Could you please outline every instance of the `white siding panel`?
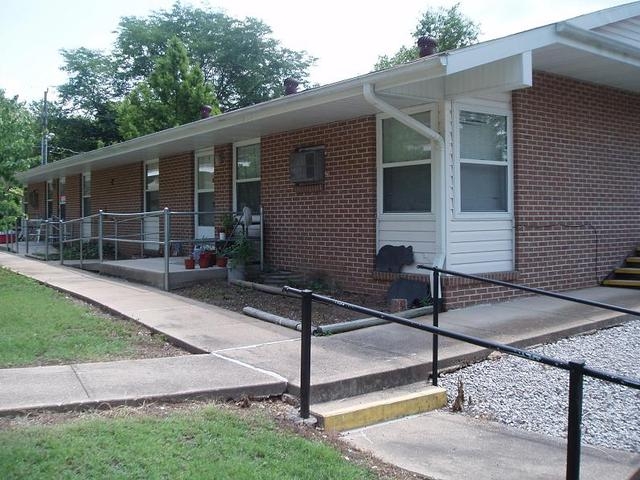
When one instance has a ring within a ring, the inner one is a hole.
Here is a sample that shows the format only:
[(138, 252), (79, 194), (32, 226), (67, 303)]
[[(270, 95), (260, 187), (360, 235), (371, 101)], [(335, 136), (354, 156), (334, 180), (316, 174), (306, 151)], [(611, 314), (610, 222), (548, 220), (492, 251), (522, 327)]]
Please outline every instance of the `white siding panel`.
[(470, 263), (455, 265), (449, 267), (451, 270), (469, 274), (476, 274), (480, 275), (488, 273), (512, 271), (512, 261), (496, 261), (494, 262)]
[[(423, 263), (432, 261), (435, 255), (436, 249), (436, 242), (435, 221), (432, 219), (412, 220), (397, 220), (382, 217), (379, 222), (378, 243), (378, 251), (383, 245), (406, 246), (413, 246), (415, 263)], [(416, 268), (406, 267), (402, 271), (414, 271)]]
[(614, 39), (631, 45), (636, 47), (640, 47), (640, 17), (636, 17), (609, 24), (594, 30), (596, 32), (610, 37)]
[(466, 242), (453, 243), (450, 251), (451, 254), (462, 253), (485, 253), (494, 252), (511, 251), (512, 241), (510, 240), (486, 241)]
[(513, 269), (513, 232), (511, 219), (498, 220), (494, 219), (475, 219), (471, 220), (459, 220), (451, 222), (447, 263), (448, 268), (468, 273), (481, 273), (501, 271), (509, 271)]
[(392, 242), (426, 242), (435, 243), (436, 239), (435, 236), (435, 232), (404, 231), (403, 231), (380, 231), (380, 243), (385, 244)]

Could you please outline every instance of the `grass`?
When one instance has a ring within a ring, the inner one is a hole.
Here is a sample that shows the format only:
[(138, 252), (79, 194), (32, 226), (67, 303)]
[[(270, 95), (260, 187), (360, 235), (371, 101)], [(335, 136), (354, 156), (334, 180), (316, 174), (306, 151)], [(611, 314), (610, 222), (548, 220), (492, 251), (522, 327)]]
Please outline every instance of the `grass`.
[(0, 469), (3, 479), (18, 479), (27, 478), (31, 480), (56, 478), (75, 479), (192, 479), (198, 478), (225, 479), (371, 479), (376, 477), (371, 471), (351, 464), (341, 456), (340, 452), (320, 442), (308, 440), (287, 432), (279, 431), (273, 421), (262, 415), (254, 414), (241, 416), (209, 406), (188, 412), (174, 412), (165, 417), (134, 417), (110, 419), (94, 419), (50, 426), (39, 426), (16, 430), (0, 431)]
[[(25, 277), (0, 268), (0, 353), (0, 368), (41, 365), (82, 361), (95, 361), (131, 355), (143, 339), (137, 335), (138, 329), (134, 324), (110, 320), (92, 312), (90, 308), (73, 302), (60, 293)], [(160, 342), (160, 340), (148, 339), (144, 341)]]

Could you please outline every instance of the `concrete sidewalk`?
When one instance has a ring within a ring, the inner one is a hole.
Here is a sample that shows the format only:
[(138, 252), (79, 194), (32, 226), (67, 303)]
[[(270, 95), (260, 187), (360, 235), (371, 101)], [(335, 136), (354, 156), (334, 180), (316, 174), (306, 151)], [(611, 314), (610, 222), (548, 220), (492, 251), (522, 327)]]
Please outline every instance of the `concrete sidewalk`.
[[(33, 408), (85, 405), (93, 405), (103, 402), (127, 402), (151, 398), (183, 397), (194, 394), (225, 397), (248, 395), (277, 395), (286, 390), (297, 394), (299, 387), (300, 333), (159, 290), (70, 268), (0, 252), (0, 265), (137, 321), (171, 338), (191, 351), (204, 354), (195, 356), (66, 366), (0, 370), (0, 412), (27, 410)], [(312, 341), (312, 401), (317, 402), (425, 380), (431, 369), (431, 335), (390, 324), (327, 337), (315, 337)], [(439, 325), (444, 328), (521, 346), (531, 345), (619, 323), (630, 318), (620, 314), (549, 298), (525, 298), (499, 304), (480, 306), (443, 313)], [(575, 296), (640, 310), (640, 291), (598, 287), (571, 292)], [(478, 347), (440, 338), (441, 367), (483, 358), (488, 352)], [(640, 457), (621, 453), (627, 473), (640, 467)], [(480, 446), (476, 456), (495, 456), (488, 443), (484, 451)], [(496, 468), (474, 478), (509, 478), (495, 475)], [(413, 469), (414, 465), (397, 456), (392, 462)], [(424, 471), (416, 466), (416, 471), (428, 475), (436, 473), (428, 464)], [(422, 445), (405, 445), (406, 456)], [(385, 458), (383, 449), (371, 447), (372, 452)], [(513, 440), (507, 432), (501, 439), (506, 445)], [(464, 433), (461, 438), (444, 440), (450, 442), (466, 442)], [(430, 316), (418, 321), (431, 322)], [(444, 461), (451, 462), (452, 458), (444, 456)], [(475, 459), (462, 460), (465, 465)]]

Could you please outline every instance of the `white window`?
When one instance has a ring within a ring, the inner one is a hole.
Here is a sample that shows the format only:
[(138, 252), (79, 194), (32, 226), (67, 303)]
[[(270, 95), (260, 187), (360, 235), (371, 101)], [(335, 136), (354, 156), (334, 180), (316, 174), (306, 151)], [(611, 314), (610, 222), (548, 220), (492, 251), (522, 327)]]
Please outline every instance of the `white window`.
[(240, 212), (246, 205), (250, 208), (252, 212), (258, 212), (260, 205), (260, 190), (261, 186), (260, 159), (260, 142), (253, 141), (248, 143), (236, 144), (234, 150), (235, 202), (235, 210)]
[(53, 180), (47, 181), (46, 196), (46, 219), (52, 219), (54, 212), (53, 208), (54, 200), (54, 193)]
[(491, 113), (469, 109), (460, 109), (458, 115), (459, 139), (459, 190), (460, 194), (459, 203), (460, 212), (510, 212), (510, 163), (509, 115), (501, 113)]
[[(431, 213), (431, 178), (432, 174), (431, 163), (431, 140), (393, 118), (382, 119), (382, 213)], [(431, 126), (431, 110), (410, 115), (414, 118), (427, 126)]]
[(91, 173), (89, 172), (83, 174), (82, 179), (82, 216), (86, 217), (91, 215)]
[[(82, 217), (89, 217), (91, 214), (91, 172), (87, 172), (82, 174)], [(82, 237), (85, 239), (90, 239), (92, 232), (92, 223), (90, 218), (83, 220), (82, 227)]]
[(195, 156), (196, 176), (196, 210), (199, 212), (196, 225), (198, 237), (206, 236), (211, 238), (214, 233), (213, 229), (214, 225), (214, 212), (215, 208), (214, 201), (214, 159), (213, 150), (197, 151)]
[(59, 213), (59, 217), (62, 221), (66, 219), (66, 177), (59, 177), (58, 190)]

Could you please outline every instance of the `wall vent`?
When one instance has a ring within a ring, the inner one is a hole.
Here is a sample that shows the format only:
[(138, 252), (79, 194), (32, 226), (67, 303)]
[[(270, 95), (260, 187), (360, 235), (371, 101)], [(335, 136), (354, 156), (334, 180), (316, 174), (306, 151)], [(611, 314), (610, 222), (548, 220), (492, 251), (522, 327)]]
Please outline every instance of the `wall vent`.
[(301, 149), (293, 153), (290, 158), (290, 177), (292, 182), (298, 184), (306, 184), (321, 183), (324, 181), (325, 159), (324, 148), (319, 147), (309, 148)]

